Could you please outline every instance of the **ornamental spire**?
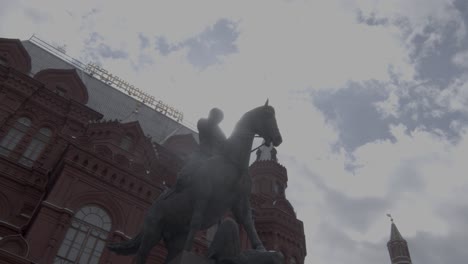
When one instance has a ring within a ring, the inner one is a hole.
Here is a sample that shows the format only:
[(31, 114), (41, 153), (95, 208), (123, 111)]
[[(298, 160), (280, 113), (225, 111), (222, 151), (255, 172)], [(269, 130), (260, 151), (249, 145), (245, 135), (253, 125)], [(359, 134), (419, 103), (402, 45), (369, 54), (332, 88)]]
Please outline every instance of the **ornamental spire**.
[(390, 218), (392, 225), (391, 223), (391, 228), (390, 241), (405, 241), (398, 229), (394, 222), (394, 220), (390, 213), (386, 215)]

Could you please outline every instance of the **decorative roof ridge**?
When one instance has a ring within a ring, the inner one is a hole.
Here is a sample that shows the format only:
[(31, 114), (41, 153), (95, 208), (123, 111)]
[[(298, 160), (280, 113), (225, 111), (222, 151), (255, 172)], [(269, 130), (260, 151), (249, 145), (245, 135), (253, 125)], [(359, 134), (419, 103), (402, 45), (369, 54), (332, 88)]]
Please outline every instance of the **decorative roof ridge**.
[(278, 162), (273, 160), (257, 160), (253, 162), (251, 166), (255, 165), (253, 164), (259, 164), (256, 166), (264, 166), (268, 164), (275, 164), (275, 166), (279, 166), (285, 168), (285, 166)]

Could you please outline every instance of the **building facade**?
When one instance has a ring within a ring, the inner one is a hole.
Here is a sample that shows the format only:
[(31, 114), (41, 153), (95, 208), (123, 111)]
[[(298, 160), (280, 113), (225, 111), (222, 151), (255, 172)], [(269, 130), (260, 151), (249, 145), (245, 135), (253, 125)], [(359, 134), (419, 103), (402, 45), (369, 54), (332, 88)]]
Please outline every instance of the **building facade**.
[[(45, 45), (41, 46), (36, 42), (0, 38), (0, 263), (131, 263), (132, 258), (111, 253), (106, 248), (106, 243), (127, 240), (137, 233), (149, 205), (167, 188), (174, 184), (177, 173), (190, 153), (198, 146), (196, 132), (136, 99), (113, 87), (54, 54)], [(286, 198), (287, 170), (277, 162), (275, 149), (262, 148), (250, 169), (253, 185), (251, 200), (257, 230), (267, 249), (280, 251), (285, 255), (287, 264), (305, 263), (306, 249), (303, 224), (297, 218), (293, 208)], [(204, 254), (216, 230), (216, 226), (197, 234), (194, 250), (197, 254)], [(148, 263), (162, 263), (165, 255), (163, 246), (157, 245), (148, 259)], [(241, 230), (242, 248), (249, 248), (249, 243), (245, 231)]]

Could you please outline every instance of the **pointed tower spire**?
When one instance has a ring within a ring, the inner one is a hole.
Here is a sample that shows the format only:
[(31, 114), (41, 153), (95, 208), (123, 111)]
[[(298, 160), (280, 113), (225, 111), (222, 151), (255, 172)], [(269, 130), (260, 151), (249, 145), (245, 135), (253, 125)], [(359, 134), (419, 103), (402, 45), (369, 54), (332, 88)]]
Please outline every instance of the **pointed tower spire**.
[(405, 241), (402, 236), (395, 224), (393, 221), (391, 227), (391, 232), (390, 241)]
[(387, 244), (388, 250), (390, 255), (391, 263), (394, 264), (412, 264), (408, 246), (406, 240), (402, 236), (400, 232), (395, 224), (393, 219), (391, 215), (387, 213), (387, 215), (391, 220), (391, 228), (390, 239)]

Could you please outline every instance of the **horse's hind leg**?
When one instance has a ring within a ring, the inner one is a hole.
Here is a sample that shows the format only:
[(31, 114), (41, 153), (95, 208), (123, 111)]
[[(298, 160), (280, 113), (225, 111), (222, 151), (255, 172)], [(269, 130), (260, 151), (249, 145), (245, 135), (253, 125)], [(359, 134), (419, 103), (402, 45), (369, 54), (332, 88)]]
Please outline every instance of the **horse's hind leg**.
[(207, 206), (207, 202), (209, 202), (205, 199), (197, 199), (195, 203), (195, 204), (190, 225), (190, 230), (185, 243), (184, 250), (187, 251), (191, 251), (193, 240), (197, 231), (200, 230), (202, 223), (204, 214)]
[(136, 257), (136, 264), (145, 264), (148, 256), (152, 248), (160, 241), (162, 234), (162, 228), (160, 227), (160, 223), (157, 223), (157, 224), (148, 228), (144, 228), (146, 229), (144, 234), (143, 235), (141, 244)]

